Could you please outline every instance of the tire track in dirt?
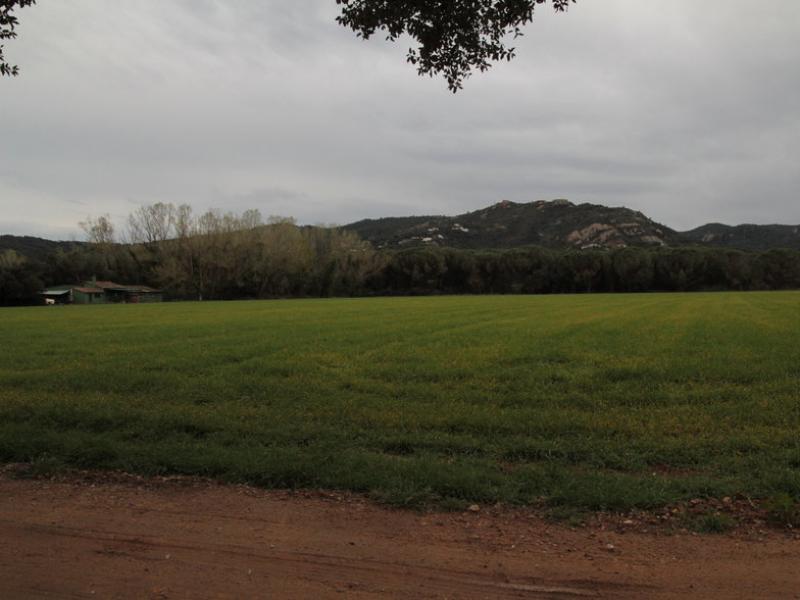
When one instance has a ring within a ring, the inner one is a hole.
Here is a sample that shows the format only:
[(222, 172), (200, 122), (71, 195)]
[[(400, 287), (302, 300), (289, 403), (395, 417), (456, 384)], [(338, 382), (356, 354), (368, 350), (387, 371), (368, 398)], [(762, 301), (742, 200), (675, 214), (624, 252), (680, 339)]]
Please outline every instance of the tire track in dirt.
[[(317, 553), (284, 551), (256, 552), (245, 546), (211, 544), (206, 546), (181, 543), (172, 540), (145, 536), (131, 537), (111, 531), (50, 525), (30, 525), (20, 528), (18, 524), (0, 519), (0, 531), (13, 534), (15, 528), (20, 536), (39, 536), (43, 538), (68, 538), (83, 540), (93, 545), (103, 545), (103, 550), (94, 550), (98, 554), (113, 557), (123, 557), (140, 561), (156, 561), (160, 559), (146, 555), (155, 551), (166, 552), (187, 551), (192, 554), (192, 565), (210, 567), (214, 562), (201, 560), (204, 555), (224, 556), (241, 564), (268, 562), (274, 567), (277, 563), (290, 563), (295, 577), (330, 580), (347, 578), (344, 574), (361, 577), (377, 576), (383, 579), (413, 579), (429, 592), (435, 591), (445, 596), (457, 593), (458, 598), (484, 588), (492, 597), (501, 598), (512, 592), (512, 597), (541, 598), (598, 598), (600, 590), (622, 592), (627, 586), (615, 586), (593, 581), (583, 582), (545, 582), (531, 578), (528, 582), (516, 581), (499, 582), (488, 577), (478, 577), (475, 573), (377, 560), (361, 559), (354, 560), (347, 557)], [(636, 588), (628, 586), (630, 591)]]
[[(205, 483), (114, 482), (96, 485), (81, 481), (23, 481), (0, 478), (0, 598), (11, 598), (354, 598), (511, 598), (567, 600), (585, 598), (793, 598), (800, 590), (800, 542), (777, 533), (758, 541), (725, 536), (702, 537), (617, 534), (596, 530), (575, 530), (509, 511), (489, 514), (419, 514), (376, 507), (357, 497), (267, 491)], [(622, 551), (607, 551), (606, 539)]]

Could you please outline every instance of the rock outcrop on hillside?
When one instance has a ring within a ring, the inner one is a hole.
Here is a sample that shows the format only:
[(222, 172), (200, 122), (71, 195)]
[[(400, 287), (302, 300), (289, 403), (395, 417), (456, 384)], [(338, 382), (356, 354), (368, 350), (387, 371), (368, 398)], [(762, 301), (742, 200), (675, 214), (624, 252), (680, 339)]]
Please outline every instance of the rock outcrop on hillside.
[(456, 216), (420, 216), (363, 220), (344, 226), (380, 248), (399, 248), (431, 245), (473, 249), (490, 248), (507, 248), (533, 245), (554, 248), (572, 248), (581, 249), (602, 248), (680, 246), (693, 245), (737, 248), (744, 250), (766, 250), (774, 248), (800, 249), (800, 226), (786, 225), (737, 225), (708, 224), (686, 232), (678, 232), (649, 218), (640, 212), (622, 207), (610, 207), (588, 203), (576, 204), (564, 199), (518, 203), (504, 200), (486, 208)]
[(557, 248), (613, 248), (629, 246), (657, 246), (670, 245), (678, 239), (677, 232), (650, 219), (641, 213), (623, 207), (613, 208), (591, 204), (574, 204), (566, 200), (560, 200), (517, 203), (504, 200), (486, 208), (454, 217), (436, 216), (365, 220), (346, 226), (379, 247), (386, 248), (432, 245), (466, 248), (504, 248), (533, 245)]
[[(413, 247), (436, 246), (470, 249), (501, 249), (528, 246), (539, 246), (557, 249), (579, 249), (636, 247), (695, 246), (725, 247), (757, 251), (778, 248), (800, 249), (800, 225), (743, 225), (733, 226), (711, 223), (686, 232), (678, 232), (649, 218), (640, 212), (626, 208), (584, 203), (576, 204), (564, 199), (551, 200), (520, 203), (504, 200), (482, 209), (455, 216), (426, 216), (392, 217), (362, 220), (342, 227), (354, 232), (380, 249), (399, 249)], [(0, 235), (0, 251), (13, 250), (27, 257), (42, 260), (59, 247), (66, 251), (83, 243), (79, 242), (58, 242), (27, 236)]]

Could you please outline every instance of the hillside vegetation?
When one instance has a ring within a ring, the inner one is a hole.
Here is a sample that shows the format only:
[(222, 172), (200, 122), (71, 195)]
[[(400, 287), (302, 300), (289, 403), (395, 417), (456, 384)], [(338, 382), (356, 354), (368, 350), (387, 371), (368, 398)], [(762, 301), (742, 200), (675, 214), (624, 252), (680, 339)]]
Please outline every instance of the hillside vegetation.
[(577, 204), (563, 200), (518, 203), (505, 200), (480, 210), (456, 216), (429, 216), (397, 217), (361, 220), (344, 227), (380, 248), (405, 248), (419, 246), (439, 246), (474, 249), (500, 249), (534, 245), (556, 249), (612, 249), (630, 246), (651, 247), (694, 245), (755, 250), (786, 248), (800, 249), (800, 226), (780, 225), (742, 225), (734, 227), (712, 223), (686, 232), (679, 232), (654, 221), (640, 212), (622, 207), (611, 207), (587, 203)]
[(12, 251), (22, 256), (32, 259), (40, 261), (46, 260), (58, 251), (66, 252), (86, 245), (80, 242), (56, 241), (30, 236), (0, 235), (0, 253), (7, 251)]
[(754, 498), (785, 494), (800, 498), (800, 411), (796, 405), (800, 388), (800, 292), (755, 293), (399, 298), (3, 309), (0, 333), (0, 461), (29, 461), (49, 471), (66, 466), (125, 470), (140, 473), (185, 473), (274, 487), (320, 487), (359, 491), (398, 505), (502, 501), (589, 509), (651, 507), (694, 497), (745, 494)]
[(454, 217), (416, 217), (381, 219), (360, 221), (344, 227), (380, 248), (405, 247), (429, 245), (476, 249), (510, 248), (532, 245), (554, 248), (619, 248), (627, 246), (656, 246), (671, 245), (679, 239), (676, 232), (651, 220), (641, 213), (625, 208), (610, 208), (605, 206), (588, 204), (576, 205), (566, 200), (523, 203), (502, 201), (486, 208)]
[[(71, 245), (52, 243), (49, 253), (41, 257), (42, 247), (25, 238), (9, 238), (15, 247), (0, 251), (0, 305), (41, 304), (40, 291), (46, 286), (82, 283), (93, 279), (148, 286), (162, 290), (168, 299), (223, 299), (483, 293), (540, 293), (744, 290), (800, 289), (800, 250), (776, 249), (760, 252), (712, 247), (670, 247), (666, 240), (680, 239), (680, 235), (630, 210), (556, 201), (527, 204), (501, 203), (457, 221), (430, 218), (389, 219), (362, 223), (361, 229), (297, 226), (292, 219), (271, 217), (265, 221), (256, 209), (239, 214), (210, 211), (196, 215), (189, 205), (156, 204), (137, 208), (129, 217), (124, 245), (107, 215), (81, 223), (91, 242)], [(374, 239), (404, 227), (420, 234), (391, 243)], [(495, 249), (475, 249), (466, 246), (523, 245), (537, 230), (536, 245)]]

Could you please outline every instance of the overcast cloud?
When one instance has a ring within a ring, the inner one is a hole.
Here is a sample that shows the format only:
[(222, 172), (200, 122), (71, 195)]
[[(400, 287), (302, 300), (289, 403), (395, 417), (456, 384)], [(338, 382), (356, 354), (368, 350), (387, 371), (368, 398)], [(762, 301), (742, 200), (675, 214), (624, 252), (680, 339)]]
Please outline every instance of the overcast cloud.
[(700, 1), (581, 0), (564, 15), (542, 7), (518, 44), (518, 58), (468, 80), (464, 90), (454, 97), (441, 79), (420, 78), (404, 59), (408, 44), (359, 40), (335, 23), (335, 0), (69, 0), (40, 0), (36, 6), (20, 11), (19, 39), (7, 44), (6, 55), (23, 68), (19, 78), (0, 80), (0, 233), (30, 234), (66, 239), (78, 236), (77, 221), (107, 212), (120, 222), (136, 205), (162, 201), (239, 211), (256, 207), (265, 215), (290, 215), (305, 223), (344, 223), (366, 217), (462, 213), (504, 199), (519, 201), (560, 198), (634, 208), (676, 229), (687, 229), (709, 221), (800, 224), (800, 1)]

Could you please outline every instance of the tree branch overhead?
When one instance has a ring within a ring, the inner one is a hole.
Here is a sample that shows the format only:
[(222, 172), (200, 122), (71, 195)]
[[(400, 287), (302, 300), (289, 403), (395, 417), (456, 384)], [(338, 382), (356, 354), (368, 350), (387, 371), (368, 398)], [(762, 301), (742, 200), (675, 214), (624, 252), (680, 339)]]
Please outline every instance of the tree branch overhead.
[(461, 89), (464, 81), (474, 70), (485, 71), (495, 62), (512, 59), (515, 55), (515, 48), (508, 45), (508, 37), (513, 39), (523, 34), (521, 28), (532, 20), (536, 5), (550, 3), (557, 12), (564, 12), (574, 0), (336, 0), (342, 7), (342, 14), (336, 19), (340, 24), (353, 30), (361, 38), (368, 39), (378, 32), (385, 32), (391, 42), (406, 34), (419, 44), (409, 49), (407, 61), (416, 67), (420, 75), (442, 75), (453, 93)]

